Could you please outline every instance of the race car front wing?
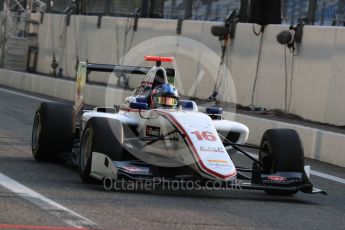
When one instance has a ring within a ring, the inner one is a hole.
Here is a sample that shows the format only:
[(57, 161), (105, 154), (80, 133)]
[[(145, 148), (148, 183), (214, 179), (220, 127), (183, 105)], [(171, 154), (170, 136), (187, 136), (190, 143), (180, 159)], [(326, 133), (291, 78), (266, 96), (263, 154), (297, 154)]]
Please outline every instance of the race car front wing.
[[(93, 158), (93, 170), (92, 175), (97, 178), (102, 180), (107, 179), (121, 181), (140, 181), (144, 182), (150, 181), (155, 184), (162, 183), (197, 183), (202, 187), (209, 188), (210, 182), (218, 182), (215, 188), (220, 189), (234, 189), (238, 190), (242, 189), (251, 190), (279, 191), (294, 192), (300, 191), (306, 193), (316, 194), (318, 193), (326, 195), (327, 193), (314, 187), (310, 181), (307, 173), (283, 172), (278, 172), (274, 174), (261, 174), (254, 166), (251, 177), (246, 177), (239, 173), (238, 179), (227, 181), (219, 181), (203, 178), (194, 173), (183, 172), (163, 175), (157, 172), (157, 167), (141, 161), (111, 161), (107, 156), (98, 153), (94, 153)], [(243, 171), (239, 167), (238, 172)], [(99, 168), (96, 171), (95, 168)]]

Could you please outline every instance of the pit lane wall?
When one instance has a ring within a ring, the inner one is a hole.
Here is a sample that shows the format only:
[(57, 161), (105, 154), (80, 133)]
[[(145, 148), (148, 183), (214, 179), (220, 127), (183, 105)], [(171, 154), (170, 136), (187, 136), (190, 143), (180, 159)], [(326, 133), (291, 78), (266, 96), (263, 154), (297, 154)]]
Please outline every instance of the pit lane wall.
[[(97, 63), (122, 63), (130, 65), (138, 64), (148, 66), (153, 63), (138, 62), (134, 63), (127, 59), (121, 62), (121, 58), (129, 50), (145, 41), (162, 36), (176, 36), (176, 43), (169, 47), (172, 52), (164, 53), (157, 46), (156, 41), (148, 42), (145, 46), (145, 54), (150, 55), (160, 54), (175, 56), (180, 82), (178, 89), (186, 95), (204, 99), (209, 97), (213, 91), (217, 71), (209, 71), (201, 62), (209, 54), (201, 49), (193, 51), (188, 51), (188, 56), (182, 54), (181, 38), (186, 37), (203, 44), (220, 56), (221, 50), (218, 39), (210, 34), (211, 26), (218, 23), (199, 21), (183, 21), (181, 36), (176, 34), (177, 20), (145, 19), (139, 19), (138, 30), (133, 33), (131, 25), (127, 18), (102, 17), (100, 28), (97, 28), (97, 16), (71, 16), (70, 25), (66, 27), (66, 17), (61, 15), (46, 14), (38, 29), (39, 39), (39, 48), (37, 72), (47, 74), (52, 74), (52, 58), (54, 54), (63, 71), (63, 75), (73, 77), (75, 76), (76, 59)], [(287, 50), (287, 85), (289, 112), (309, 120), (337, 125), (345, 125), (345, 104), (343, 100), (345, 96), (345, 31), (345, 27), (327, 27), (305, 26), (302, 44), (298, 46), (297, 53), (294, 57)], [(238, 24), (235, 37), (230, 43), (227, 55), (226, 63), (230, 70), (235, 86), (237, 98), (228, 98), (244, 106), (250, 105), (255, 78), (257, 75), (257, 83), (253, 101), (255, 106), (271, 109), (285, 109), (285, 80), (284, 47), (276, 42), (276, 34), (288, 26), (272, 25), (266, 27), (263, 37), (261, 53), (259, 59), (260, 37), (253, 34), (253, 24)], [(90, 80), (105, 81), (106, 75), (91, 73)], [(136, 76), (129, 79), (129, 87), (135, 87), (142, 78)], [(226, 86), (230, 82), (228, 78), (223, 85), (222, 95), (226, 95), (230, 89)], [(200, 84), (195, 88), (192, 84), (200, 80)], [(136, 57), (142, 60), (143, 53)], [(129, 30), (126, 34), (126, 25)], [(255, 30), (260, 30), (256, 25)]]
[[(306, 157), (345, 167), (345, 135), (312, 128), (304, 127), (304, 126), (275, 121), (239, 114), (235, 114), (228, 112), (224, 112), (224, 118), (240, 122), (248, 126), (250, 130), (248, 143), (259, 145), (262, 136), (265, 130), (272, 128), (291, 128), (296, 130), (299, 134), (302, 140)], [(3, 85), (18, 89), (69, 100), (74, 100), (76, 89), (75, 81), (60, 79), (39, 75), (0, 69), (0, 85)], [(92, 105), (102, 106), (112, 104), (119, 105), (124, 97), (130, 94), (130, 91), (126, 91), (118, 88), (106, 88), (102, 86), (92, 85), (87, 84), (85, 91), (85, 102)], [(105, 100), (106, 95), (110, 95), (115, 100), (111, 101)]]

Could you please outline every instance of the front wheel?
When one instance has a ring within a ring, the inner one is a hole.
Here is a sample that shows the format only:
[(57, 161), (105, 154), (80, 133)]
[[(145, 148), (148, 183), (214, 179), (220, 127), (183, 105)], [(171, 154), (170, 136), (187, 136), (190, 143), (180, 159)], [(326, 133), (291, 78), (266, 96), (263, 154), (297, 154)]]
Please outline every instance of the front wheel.
[(87, 183), (91, 183), (95, 181), (91, 176), (92, 157), (92, 153), (95, 152), (101, 153), (107, 155), (111, 160), (115, 161), (119, 161), (123, 159), (124, 151), (123, 146), (123, 128), (120, 122), (117, 120), (106, 118), (99, 117), (95, 117), (90, 119), (87, 123), (82, 136), (80, 148), (80, 153), (78, 167), (80, 176), (83, 182)]
[(72, 106), (67, 104), (48, 102), (43, 102), (40, 106), (35, 115), (33, 124), (31, 145), (33, 157), (38, 161), (57, 161), (59, 153), (64, 152), (72, 152), (74, 133), (73, 135), (74, 126), (73, 122), (74, 116), (74, 110)]
[[(261, 143), (259, 157), (259, 161), (262, 165), (261, 170), (264, 174), (272, 174), (278, 172), (304, 172), (304, 154), (302, 144), (298, 134), (295, 130), (289, 129), (268, 129), (264, 134), (262, 138)], [(296, 191), (274, 190), (265, 190), (268, 194), (285, 195), (292, 195), (298, 192)]]

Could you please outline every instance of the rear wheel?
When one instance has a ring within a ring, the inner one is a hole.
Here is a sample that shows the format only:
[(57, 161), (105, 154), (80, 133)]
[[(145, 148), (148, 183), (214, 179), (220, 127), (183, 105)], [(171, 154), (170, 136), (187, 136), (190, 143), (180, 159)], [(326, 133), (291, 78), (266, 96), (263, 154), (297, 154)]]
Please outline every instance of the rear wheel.
[[(302, 144), (300, 139), (296, 131), (291, 129), (268, 129), (264, 134), (261, 141), (261, 146), (259, 156), (259, 160), (262, 165), (261, 171), (265, 174), (272, 174), (278, 172), (304, 172), (304, 154)], [(298, 192), (295, 191), (274, 190), (265, 190), (268, 194), (287, 195), (292, 195)]]
[(123, 128), (120, 122), (117, 120), (106, 118), (96, 117), (92, 118), (88, 121), (83, 133), (81, 143), (80, 149), (79, 164), (78, 163), (80, 176), (83, 182), (87, 183), (91, 183), (96, 181), (90, 176), (91, 171), (92, 157), (92, 153), (95, 152), (102, 153), (108, 156), (111, 160), (115, 161), (119, 161), (123, 159), (124, 151), (122, 146), (123, 142)]
[(58, 103), (53, 103), (42, 103), (39, 108), (35, 114), (32, 133), (32, 139), (31, 144), (33, 157), (38, 161), (57, 161), (59, 153), (64, 152), (71, 152), (73, 145), (73, 128), (74, 110), (72, 106), (70, 105)]

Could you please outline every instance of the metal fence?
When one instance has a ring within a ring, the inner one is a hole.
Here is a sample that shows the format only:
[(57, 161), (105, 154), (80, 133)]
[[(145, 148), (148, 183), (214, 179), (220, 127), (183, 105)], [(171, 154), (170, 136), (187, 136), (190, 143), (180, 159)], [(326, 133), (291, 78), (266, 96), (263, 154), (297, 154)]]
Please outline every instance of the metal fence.
[(282, 18), (284, 24), (295, 24), (302, 20), (310, 24), (321, 25), (333, 25), (344, 26), (344, 22), (345, 2), (344, 0), (282, 0)]
[[(317, 25), (337, 25), (344, 26), (345, 0), (281, 0), (282, 24), (295, 24), (301, 21)], [(193, 0), (191, 2), (191, 11), (190, 16), (186, 11), (188, 8), (188, 0), (164, 0), (164, 18), (169, 18), (173, 19), (186, 17), (195, 20), (220, 21), (232, 10), (236, 9), (239, 13), (241, 9), (241, 4), (246, 4), (244, 11), (248, 19), (250, 10), (248, 6), (251, 4), (251, 0)]]
[(44, 0), (48, 7), (48, 11), (56, 13), (61, 13), (65, 12), (68, 7), (74, 5), (77, 14), (94, 15), (99, 15), (122, 16), (130, 16), (134, 14), (137, 8), (141, 8), (142, 0), (52, 0)]
[[(255, 0), (40, 0), (48, 5), (45, 11), (55, 13), (65, 13), (68, 7), (74, 6), (74, 14), (99, 15), (124, 16), (133, 16), (141, 8), (141, 17), (148, 17), (174, 19), (182, 18), (183, 19), (214, 21), (222, 21), (230, 11), (235, 9), (246, 15), (241, 15), (248, 17), (250, 3)], [(331, 25), (344, 26), (345, 22), (345, 0), (281, 0), (281, 4), (282, 20), (283, 24), (295, 24), (300, 21), (304, 21), (309, 24), (322, 25)], [(27, 0), (10, 0), (10, 8), (13, 10), (21, 10), (16, 6), (15, 1), (20, 2), (26, 5)], [(1, 9), (5, 0), (0, 0)]]
[[(240, 10), (241, 0), (195, 0), (191, 1), (185, 0), (164, 0), (164, 18), (174, 19), (181, 18), (186, 18), (194, 20), (219, 21), (223, 20), (224, 18), (230, 11), (235, 9)], [(191, 12), (186, 12), (189, 8)]]
[(323, 25), (340, 25), (344, 26), (345, 21), (344, 20), (344, 14), (345, 10), (344, 5), (345, 7), (345, 1), (343, 0), (318, 0), (317, 3), (317, 9), (315, 15), (315, 20), (316, 24)]

